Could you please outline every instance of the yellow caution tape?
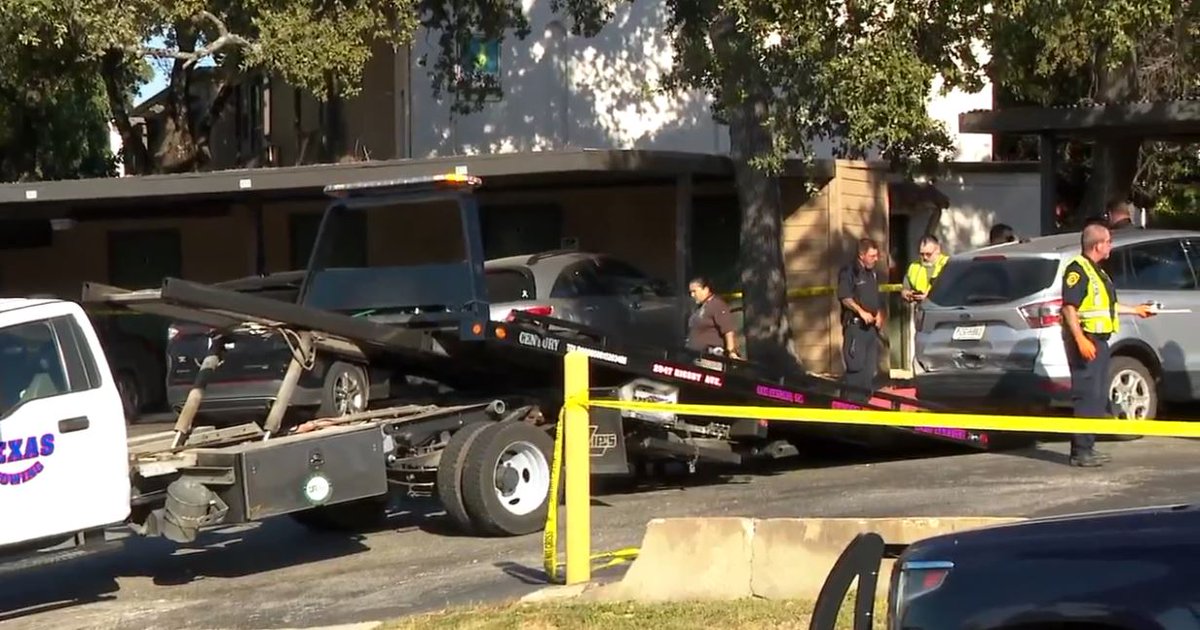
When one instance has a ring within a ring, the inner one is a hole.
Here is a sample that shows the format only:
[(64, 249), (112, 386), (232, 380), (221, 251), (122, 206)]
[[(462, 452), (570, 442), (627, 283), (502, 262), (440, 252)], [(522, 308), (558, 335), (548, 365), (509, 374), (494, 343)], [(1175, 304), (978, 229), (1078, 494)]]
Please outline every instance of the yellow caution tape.
[[(551, 466), (550, 489), (548, 493), (547, 517), (543, 533), (543, 565), (549, 583), (559, 582), (559, 568), (565, 566), (565, 562), (559, 560), (557, 546), (559, 493), (564, 445), (565, 406), (560, 412), (556, 430)], [(636, 547), (627, 547), (620, 549), (592, 554), (589, 559), (594, 562), (599, 560), (604, 562), (592, 565), (593, 570), (606, 568), (629, 562), (636, 558), (640, 550)]]
[(1095, 419), (1083, 418), (953, 413), (921, 411), (894, 411), (870, 409), (837, 409), (760, 406), (718, 405), (589, 399), (584, 404), (594, 407), (647, 412), (670, 412), (682, 415), (743, 419), (902, 427), (919, 427), (1038, 433), (1133, 435), (1191, 438), (1200, 436), (1200, 423), (1184, 421)]
[[(565, 402), (591, 407), (644, 412), (669, 412), (681, 415), (722, 418), (900, 427), (912, 427), (1033, 433), (1086, 433), (1108, 435), (1137, 435), (1186, 438), (1200, 437), (1200, 423), (1165, 420), (1128, 420), (956, 413), (917, 411), (894, 411), (871, 409), (832, 409), (765, 406), (670, 403), (587, 398)], [(551, 486), (544, 537), (544, 566), (549, 582), (558, 582), (560, 574), (557, 549), (558, 503), (563, 450), (564, 416), (560, 414), (552, 459)], [(635, 546), (591, 555), (589, 561), (606, 560), (599, 568), (620, 564), (636, 558), (639, 550)]]
[[(786, 292), (789, 299), (793, 298), (810, 297), (824, 295), (829, 295), (835, 293), (835, 287), (829, 286), (814, 286), (790, 289)], [(883, 284), (879, 286), (881, 292), (897, 292), (901, 290), (903, 284)], [(722, 294), (722, 297), (727, 300), (741, 300), (744, 296), (743, 292), (739, 291)]]
[(544, 569), (547, 576), (548, 582), (556, 582), (558, 578), (557, 571), (557, 513), (559, 502), (559, 493), (561, 474), (565, 420), (565, 404), (564, 409), (560, 411), (554, 443), (554, 450), (552, 455), (550, 485), (547, 498), (548, 506), (546, 521), (543, 533), (543, 553)]

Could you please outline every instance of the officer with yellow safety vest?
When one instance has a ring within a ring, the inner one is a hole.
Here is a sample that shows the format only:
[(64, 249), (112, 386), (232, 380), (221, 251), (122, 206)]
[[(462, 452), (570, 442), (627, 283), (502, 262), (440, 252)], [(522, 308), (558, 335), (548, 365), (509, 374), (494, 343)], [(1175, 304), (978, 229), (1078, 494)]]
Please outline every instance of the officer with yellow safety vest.
[[(1062, 280), (1062, 316), (1064, 337), (1071, 374), (1071, 397), (1076, 418), (1109, 418), (1109, 394), (1107, 390), (1110, 353), (1108, 339), (1119, 330), (1119, 314), (1132, 314), (1144, 318), (1156, 314), (1149, 305), (1125, 306), (1118, 303), (1116, 292), (1110, 277), (1099, 265), (1110, 255), (1112, 239), (1109, 229), (1103, 225), (1093, 224), (1085, 227), (1081, 233), (1081, 254), (1073, 258), (1064, 270)], [(1108, 456), (1094, 450), (1095, 436), (1090, 434), (1075, 434), (1071, 436), (1070, 466), (1097, 467), (1109, 460)]]
[(910, 303), (916, 303), (925, 299), (931, 289), (933, 281), (938, 277), (949, 259), (947, 255), (943, 254), (938, 239), (932, 235), (926, 235), (919, 241), (919, 253), (920, 259), (910, 264), (904, 277), (901, 292), (902, 299)]

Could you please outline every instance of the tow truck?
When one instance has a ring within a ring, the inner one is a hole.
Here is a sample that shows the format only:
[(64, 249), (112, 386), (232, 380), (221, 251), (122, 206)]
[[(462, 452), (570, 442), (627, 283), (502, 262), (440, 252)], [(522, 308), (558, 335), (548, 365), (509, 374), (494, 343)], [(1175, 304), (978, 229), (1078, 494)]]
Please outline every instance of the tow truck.
[[(930, 408), (913, 399), (879, 392), (865, 404), (849, 403), (847, 385), (812, 375), (772, 376), (755, 363), (694, 354), (680, 348), (627, 346), (586, 324), (519, 312), (502, 321), (491, 320), (483, 277), (483, 248), (475, 189), (483, 183), (472, 175), (452, 174), (417, 179), (333, 186), (296, 304), (284, 302), (167, 277), (159, 288), (138, 291), (85, 282), (81, 301), (0, 300), (0, 348), (6, 368), (0, 426), (0, 491), (7, 511), (39, 518), (6, 519), (0, 527), (0, 553), (101, 540), (106, 527), (125, 524), (136, 533), (188, 544), (207, 528), (287, 515), (313, 528), (359, 529), (384, 520), (392, 488), (403, 488), (408, 496), (435, 496), (458, 528), (477, 535), (512, 536), (540, 531), (547, 511), (554, 428), (561, 405), (561, 356), (576, 348), (591, 357), (592, 386), (598, 393), (626, 399), (888, 409)], [(716, 422), (709, 419), (595, 410), (591, 419), (593, 474), (630, 475), (645, 461), (716, 462), (735, 465), (752, 459), (795, 456), (795, 440), (823, 437), (862, 443), (939, 440), (977, 449), (997, 448), (1004, 436), (986, 432), (796, 424), (785, 428), (756, 420)], [(84, 307), (154, 314), (210, 327), (208, 350), (172, 431), (129, 438), (114, 380)], [(455, 207), (461, 224), (463, 256), (449, 263), (350, 268), (327, 265), (339, 220), (370, 207), (392, 213), (430, 202)], [(230, 340), (245, 334), (279, 335), (292, 352), (276, 396), (263, 419), (230, 427), (192, 426), (208, 379), (221, 362)], [(437, 384), (427, 389), (393, 388), (404, 395), (377, 408), (338, 417), (290, 421), (286, 411), (298, 378), (319, 352), (388, 376), (388, 388), (416, 379)]]

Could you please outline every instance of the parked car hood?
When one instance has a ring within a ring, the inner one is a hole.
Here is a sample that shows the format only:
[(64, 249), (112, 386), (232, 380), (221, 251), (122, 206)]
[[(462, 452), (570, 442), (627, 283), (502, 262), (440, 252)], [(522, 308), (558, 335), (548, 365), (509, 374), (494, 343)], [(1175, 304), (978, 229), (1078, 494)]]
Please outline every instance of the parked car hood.
[(1024, 548), (1053, 548), (1060, 551), (1075, 545), (1092, 548), (1104, 545), (1134, 546), (1148, 544), (1161, 545), (1174, 533), (1193, 537), (1200, 528), (1200, 504), (1177, 504), (1047, 517), (965, 531), (928, 538), (910, 545), (904, 554), (904, 561), (929, 559), (948, 560), (958, 556), (985, 554), (990, 555), (1012, 553)]

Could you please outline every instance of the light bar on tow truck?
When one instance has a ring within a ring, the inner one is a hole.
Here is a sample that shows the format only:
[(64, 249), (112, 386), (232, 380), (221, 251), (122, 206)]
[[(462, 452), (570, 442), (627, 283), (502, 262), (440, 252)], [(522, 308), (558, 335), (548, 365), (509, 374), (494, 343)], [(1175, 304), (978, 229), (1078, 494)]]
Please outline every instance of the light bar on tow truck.
[(345, 197), (355, 194), (382, 194), (398, 188), (430, 187), (463, 188), (473, 188), (482, 185), (482, 178), (464, 173), (445, 173), (445, 174), (385, 180), (378, 180), (326, 185), (323, 190), (325, 194), (332, 197)]

